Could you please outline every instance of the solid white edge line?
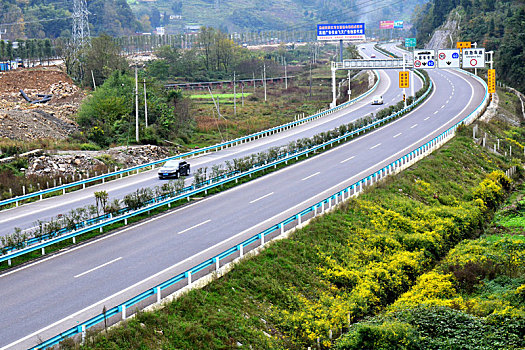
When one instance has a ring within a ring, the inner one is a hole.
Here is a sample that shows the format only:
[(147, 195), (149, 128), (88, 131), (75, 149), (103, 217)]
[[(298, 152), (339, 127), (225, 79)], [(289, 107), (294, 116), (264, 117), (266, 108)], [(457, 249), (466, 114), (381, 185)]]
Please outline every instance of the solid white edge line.
[(122, 259), (122, 257), (120, 257), (113, 260), (103, 264), (91, 269), (79, 274), (74, 276), (74, 278), (77, 278), (82, 276), (99, 269), (115, 262)]
[[(273, 220), (283, 214), (283, 212), (272, 217), (225, 240), (216, 244), (161, 271), (120, 291), (77, 312), (37, 331), (4, 347), (0, 348), (0, 350), (5, 350), (57, 325), (103, 303), (144, 283), (172, 269), (193, 259), (198, 256), (207, 252), (250, 231), (255, 228)], [(298, 204), (284, 212), (292, 211), (315, 198), (320, 196), (335, 189), (366, 172), (374, 168), (377, 164), (368, 168), (348, 179), (343, 181), (320, 193)], [(376, 130), (337, 148), (332, 149), (320, 155), (326, 155), (332, 152), (345, 147), (369, 137), (383, 129)], [(433, 131), (403, 149), (382, 161), (383, 162), (387, 161), (406, 151), (426, 138), (432, 135)], [(474, 88), (468, 80), (464, 80), (470, 85), (472, 93), (468, 103), (456, 116), (461, 115), (470, 105), (474, 96)], [(436, 89), (434, 89), (429, 98), (410, 113), (411, 114), (418, 110), (428, 102), (434, 94)], [(311, 159), (293, 165), (285, 169), (292, 169), (302, 163), (312, 161), (316, 158), (309, 158)], [(173, 214), (175, 211), (158, 217), (144, 223), (148, 223), (161, 217)], [(388, 125), (395, 124), (404, 118), (401, 118)], [(260, 178), (252, 182), (246, 184), (258, 182), (264, 178)], [(203, 200), (192, 205), (181, 208), (184, 209), (206, 200)], [(272, 173), (266, 178), (274, 176), (278, 173)], [(455, 73), (449, 72), (459, 77), (460, 73)], [(444, 124), (444, 127), (452, 122), (450, 121)], [(135, 228), (139, 225), (136, 225), (132, 228)], [(240, 186), (236, 189), (244, 187)], [(70, 250), (64, 253), (73, 251)], [(43, 262), (44, 260), (35, 263)], [(102, 239), (109, 237), (107, 236)]]
[(251, 204), (255, 203), (256, 202), (265, 198), (274, 194), (274, 192), (270, 192), (272, 193), (269, 193), (258, 198), (249, 202)]
[(301, 180), (302, 181), (304, 181), (315, 176), (320, 174), (320, 172), (316, 172), (318, 173), (315, 173), (306, 177)]
[[(303, 125), (305, 127), (299, 131), (304, 132), (332, 121), (340, 118), (345, 115), (358, 111), (362, 106), (358, 107), (357, 103), (356, 103), (334, 113), (333, 118), (324, 118), (317, 121), (320, 123), (310, 123)], [(288, 137), (287, 132), (285, 131), (271, 136), (280, 136), (275, 138), (269, 137), (262, 138), (263, 141), (255, 146), (256, 147), (264, 146)], [(107, 192), (118, 190), (132, 185), (151, 180), (151, 177), (146, 177), (134, 182), (126, 182), (119, 186), (116, 182), (117, 187), (106, 189)], [(242, 144), (237, 146), (231, 147), (237, 151), (232, 153), (227, 153), (222, 156), (212, 158), (216, 161), (246, 151)], [(19, 208), (28, 207), (28, 205), (42, 203), (47, 200), (55, 199), (58, 197), (54, 196), (19, 207), (15, 207), (2, 210), (4, 212), (15, 210)], [(388, 81), (386, 88), (379, 94), (383, 94), (390, 89), (391, 83), (390, 77), (383, 70), (379, 70), (386, 75), (381, 79)], [(8, 222), (17, 219), (22, 218), (29, 214), (27, 213), (16, 216), (12, 216), (0, 220), (0, 223)], [(62, 203), (61, 205), (74, 203), (84, 199), (92, 197), (94, 193), (89, 193), (88, 195)], [(89, 186), (85, 189), (90, 189), (111, 184), (111, 182), (103, 183)], [(50, 208), (46, 207), (39, 210), (35, 210), (31, 211), (31, 214), (42, 212), (47, 210)], [(157, 168), (141, 172), (139, 176), (150, 172), (158, 172)], [(201, 164), (205, 164), (207, 161), (202, 162), (196, 161), (194, 165), (197, 166)], [(197, 160), (198, 158), (205, 159), (200, 156), (188, 158)], [(358, 102), (365, 100), (373, 95), (369, 95)], [(79, 191), (75, 191), (72, 193), (80, 193), (85, 190), (80, 190)], [(133, 176), (138, 174), (129, 174)]]
[(209, 219), (205, 221), (188, 228), (179, 232), (178, 234), (182, 234), (191, 230), (198, 227), (210, 222), (212, 221)]

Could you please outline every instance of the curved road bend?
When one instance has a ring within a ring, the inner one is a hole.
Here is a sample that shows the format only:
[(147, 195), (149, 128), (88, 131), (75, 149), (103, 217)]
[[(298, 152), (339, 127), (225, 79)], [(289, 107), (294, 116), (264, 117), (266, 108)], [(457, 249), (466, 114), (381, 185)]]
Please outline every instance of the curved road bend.
[(149, 288), (234, 245), (368, 175), (429, 140), (466, 116), (480, 104), (484, 96), (484, 87), (471, 77), (453, 71), (430, 71), (435, 87), (432, 96), (414, 111), (390, 124), (315, 157), (227, 191), (102, 238), (1, 275), (0, 286), (3, 295), (0, 310), (0, 347), (18, 349), (36, 344), (38, 338), (47, 339), (101, 312), (103, 306), (110, 308)]
[[(200, 167), (210, 167), (214, 164), (219, 164), (225, 161), (263, 151), (275, 146), (283, 146), (293, 140), (306, 137), (310, 137), (321, 132), (335, 128), (342, 124), (356, 120), (370, 113), (374, 113), (387, 106), (396, 103), (402, 99), (401, 91), (393, 86), (397, 85), (397, 71), (389, 70), (380, 72), (381, 82), (376, 91), (362, 100), (334, 114), (292, 129), (254, 141), (189, 160), (194, 170)], [(12, 233), (15, 227), (26, 229), (35, 226), (37, 220), (47, 221), (59, 214), (67, 213), (70, 209), (94, 204), (94, 192), (104, 190), (108, 192), (110, 199), (121, 198), (139, 188), (153, 187), (162, 183), (157, 177), (157, 169), (138, 174), (63, 195), (46, 199), (18, 207), (0, 211), (0, 236)], [(371, 100), (376, 93), (384, 96), (385, 106), (371, 106)], [(368, 44), (366, 50), (361, 50), (365, 55), (373, 53), (373, 45)], [(423, 85), (418, 78), (416, 91)]]

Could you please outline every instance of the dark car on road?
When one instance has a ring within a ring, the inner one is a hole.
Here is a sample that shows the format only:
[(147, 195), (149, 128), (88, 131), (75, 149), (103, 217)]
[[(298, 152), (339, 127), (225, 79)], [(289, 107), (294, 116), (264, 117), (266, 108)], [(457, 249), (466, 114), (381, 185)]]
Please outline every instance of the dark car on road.
[(175, 160), (169, 160), (159, 169), (158, 174), (159, 179), (165, 179), (172, 178), (176, 179), (182, 176), (188, 176), (190, 173), (190, 164), (184, 161), (178, 162)]

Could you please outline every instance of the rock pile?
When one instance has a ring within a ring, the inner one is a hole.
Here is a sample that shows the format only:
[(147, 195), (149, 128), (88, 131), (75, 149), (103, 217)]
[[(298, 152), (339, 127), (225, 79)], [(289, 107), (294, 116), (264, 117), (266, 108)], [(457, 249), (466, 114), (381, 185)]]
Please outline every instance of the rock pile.
[(53, 98), (57, 98), (58, 99), (62, 98), (69, 97), (77, 93), (79, 89), (76, 85), (67, 82), (59, 81), (57, 83), (53, 83), (50, 87), (49, 90), (49, 94), (53, 95)]
[(113, 148), (104, 153), (110, 155), (114, 159), (116, 163), (125, 165), (128, 167), (144, 164), (155, 160), (164, 159), (170, 155), (168, 148), (158, 146), (150, 145), (146, 145), (142, 146), (125, 147), (125, 146)]
[(106, 168), (106, 165), (100, 160), (84, 155), (47, 155), (32, 158), (26, 171), (26, 175), (47, 176), (53, 177), (58, 176), (69, 176), (81, 174), (86, 175), (89, 171), (92, 175), (96, 171), (100, 172)]
[(166, 148), (157, 146), (145, 145), (147, 146), (118, 147), (105, 151), (69, 151), (54, 155), (45, 155), (31, 158), (29, 161), (29, 166), (26, 172), (27, 176), (64, 176), (68, 177), (88, 174), (92, 177), (96, 172), (99, 174), (109, 168), (113, 171), (116, 163), (119, 168), (128, 168), (133, 166), (145, 164), (155, 160), (163, 159), (169, 156), (171, 152)]

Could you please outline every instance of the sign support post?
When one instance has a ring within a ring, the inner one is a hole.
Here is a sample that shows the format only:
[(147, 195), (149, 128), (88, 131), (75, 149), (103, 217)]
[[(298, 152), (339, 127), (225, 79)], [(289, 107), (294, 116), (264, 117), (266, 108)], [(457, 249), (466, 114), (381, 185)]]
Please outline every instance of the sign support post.
[[(405, 88), (403, 88), (403, 92), (404, 108), (408, 107), (407, 106), (406, 99), (406, 92)], [(407, 71), (406, 70), (406, 60), (405, 53), (403, 53), (403, 72)]]
[(343, 60), (343, 41), (344, 40), (340, 39), (340, 45), (339, 50), (340, 48), (339, 52), (340, 50), (340, 62), (344, 61)]
[(332, 66), (331, 72), (332, 74), (332, 99), (331, 108), (335, 108), (336, 106), (336, 69)]
[(351, 72), (352, 71), (348, 70), (348, 86), (349, 84), (348, 91), (348, 98), (350, 102), (351, 99)]

